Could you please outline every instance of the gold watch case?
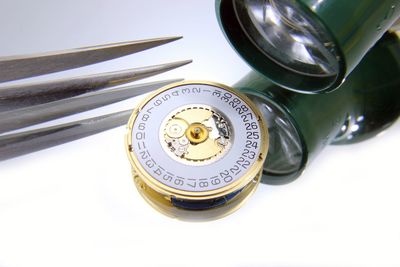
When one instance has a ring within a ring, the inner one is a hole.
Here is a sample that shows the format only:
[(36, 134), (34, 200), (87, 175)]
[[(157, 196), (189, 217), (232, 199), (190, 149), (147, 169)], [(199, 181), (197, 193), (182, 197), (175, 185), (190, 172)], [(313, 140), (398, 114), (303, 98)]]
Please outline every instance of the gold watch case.
[(266, 123), (261, 113), (247, 97), (227, 86), (217, 83), (202, 81), (186, 81), (169, 85), (156, 91), (146, 98), (133, 112), (127, 126), (126, 149), (132, 168), (134, 182), (139, 192), (150, 205), (167, 216), (189, 221), (201, 221), (221, 218), (237, 210), (256, 189), (260, 181), (263, 164), (267, 155), (269, 138)]

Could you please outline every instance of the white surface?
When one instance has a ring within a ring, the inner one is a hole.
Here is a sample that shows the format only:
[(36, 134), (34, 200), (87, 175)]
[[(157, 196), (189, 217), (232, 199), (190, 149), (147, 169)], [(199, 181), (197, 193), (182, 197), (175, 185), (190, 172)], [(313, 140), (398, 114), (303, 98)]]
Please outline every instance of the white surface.
[[(48, 150), (0, 163), (0, 267), (30, 266), (279, 266), (400, 266), (400, 176), (399, 172), (400, 126), (398, 122), (385, 135), (357, 145), (327, 148), (307, 170), (299, 180), (289, 185), (278, 187), (261, 185), (256, 193), (241, 210), (222, 220), (205, 223), (188, 223), (172, 220), (156, 212), (144, 202), (134, 188), (123, 143), (125, 131), (123, 127)], [(183, 34), (184, 40), (139, 54), (86, 68), (52, 76), (70, 75), (147, 65), (191, 58), (195, 61), (189, 66), (151, 79), (172, 78), (205, 79), (230, 84), (239, 79), (248, 69), (228, 45), (218, 27), (214, 13), (214, 1), (174, 0), (168, 1), (106, 0), (66, 1), (34, 0), (1, 0), (0, 5), (0, 56), (70, 48), (119, 41)], [(130, 101), (69, 118), (74, 119), (109, 111), (132, 107), (136, 101)]]

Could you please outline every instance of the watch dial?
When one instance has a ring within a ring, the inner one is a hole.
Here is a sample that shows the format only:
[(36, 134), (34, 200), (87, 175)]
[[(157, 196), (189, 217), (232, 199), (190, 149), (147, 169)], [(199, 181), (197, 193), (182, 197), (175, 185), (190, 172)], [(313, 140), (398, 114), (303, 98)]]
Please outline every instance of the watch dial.
[(139, 175), (143, 175), (155, 182), (174, 189), (192, 192), (205, 192), (220, 189), (237, 181), (248, 173), (262, 152), (263, 127), (260, 126), (260, 118), (247, 102), (234, 92), (211, 84), (195, 83), (181, 84), (163, 91), (147, 100), (140, 108), (131, 122), (131, 157), (135, 158), (134, 163)]

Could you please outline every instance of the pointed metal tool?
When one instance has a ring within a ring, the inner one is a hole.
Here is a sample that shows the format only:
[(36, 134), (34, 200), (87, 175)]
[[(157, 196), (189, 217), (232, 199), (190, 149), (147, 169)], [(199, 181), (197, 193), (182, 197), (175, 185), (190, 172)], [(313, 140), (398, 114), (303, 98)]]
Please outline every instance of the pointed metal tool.
[[(26, 130), (18, 133), (12, 131), (37, 124), (117, 102), (155, 90), (177, 80), (162, 81), (138, 85), (119, 87), (115, 86), (151, 76), (182, 66), (192, 61), (188, 60), (166, 64), (86, 76), (55, 80), (46, 82), (0, 86), (0, 160), (8, 159), (91, 135), (127, 123), (131, 111), (120, 112), (98, 117), (60, 125), (32, 130)], [(171, 37), (98, 46), (41, 54), (0, 58), (0, 82), (9, 81), (41, 75), (84, 66), (112, 59), (134, 53), (180, 39), (182, 37)]]
[(165, 81), (162, 81), (130, 86), (85, 94), (61, 100), (16, 110), (0, 113), (0, 134), (14, 130), (30, 126), (63, 117), (114, 103), (143, 94), (153, 91), (171, 83), (176, 82), (181, 80), (169, 80)]
[(0, 137), (0, 161), (5, 160), (44, 149), (85, 137), (126, 124), (133, 110), (129, 110), (83, 120), (51, 127), (14, 134), (11, 134)]
[(182, 66), (191, 63), (191, 60), (182, 61), (132, 69), (77, 77), (60, 79), (51, 81), (32, 83), (21, 85), (6, 86), (0, 87), (0, 112), (4, 112), (41, 104), (59, 100), (110, 87), (115, 86), (145, 78), (165, 72)]
[(88, 47), (83, 48), (38, 54), (23, 56), (4, 57), (0, 59), (0, 82), (3, 82), (42, 75), (80, 67), (120, 57), (138, 52), (174, 41), (182, 38), (180, 37), (170, 37), (166, 38), (161, 38), (137, 41), (117, 43), (113, 44)]

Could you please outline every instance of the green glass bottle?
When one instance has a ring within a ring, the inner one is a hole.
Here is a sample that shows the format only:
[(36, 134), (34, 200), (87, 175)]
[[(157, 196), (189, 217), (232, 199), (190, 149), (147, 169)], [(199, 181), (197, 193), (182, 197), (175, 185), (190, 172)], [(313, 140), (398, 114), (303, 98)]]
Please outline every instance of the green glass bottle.
[(346, 144), (358, 142), (373, 137), (393, 124), (399, 116), (400, 112), (400, 42), (398, 36), (393, 33), (387, 33), (371, 50), (338, 90), (328, 94), (304, 94), (286, 90), (275, 84), (263, 75), (253, 71), (243, 78), (233, 87), (249, 96), (261, 110), (267, 119), (270, 136), (270, 144), (269, 153), (263, 171), (263, 182), (269, 184), (284, 184), (292, 181), (298, 177), (310, 161), (326, 146), (330, 144)]
[(347, 76), (351, 73), (369, 50), (383, 35), (400, 16), (400, 0), (364, 0), (360, 1), (338, 0), (216, 0), (216, 10), (220, 25), (229, 41), (239, 54), (254, 68), (282, 87), (309, 93), (329, 92), (339, 87)]

